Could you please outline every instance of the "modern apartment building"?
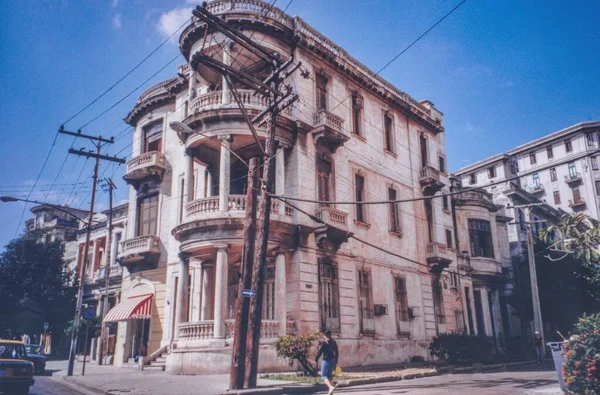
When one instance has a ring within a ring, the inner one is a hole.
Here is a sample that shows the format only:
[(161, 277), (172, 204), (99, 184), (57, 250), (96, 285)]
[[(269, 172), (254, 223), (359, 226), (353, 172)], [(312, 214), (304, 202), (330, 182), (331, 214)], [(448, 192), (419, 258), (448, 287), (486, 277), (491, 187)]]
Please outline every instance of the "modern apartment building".
[[(271, 207), (259, 370), (290, 369), (285, 362), (277, 359), (271, 342), (285, 333), (308, 333), (326, 327), (339, 339), (343, 365), (350, 366), (405, 361), (414, 356), (428, 357), (427, 342), (438, 333), (476, 329), (476, 324), (466, 325), (465, 310), (471, 311), (471, 321), (477, 322), (476, 311), (488, 311), (482, 329), (487, 333), (496, 334), (488, 309), (498, 304), (493, 288), (480, 291), (482, 297), (469, 304), (462, 292), (473, 290), (469, 259), (463, 253), (458, 263), (452, 210), (448, 199), (421, 200), (441, 190), (448, 191), (443, 115), (430, 101), (417, 101), (378, 76), (299, 18), (290, 16), (263, 1), (209, 1), (208, 10), (223, 17), (231, 26), (240, 26), (266, 49), (301, 62), (311, 76), (305, 79), (298, 70), (287, 79), (302, 99), (276, 120), (275, 194), (315, 201), (293, 203), (303, 211), (315, 214), (327, 224), (319, 224), (289, 205), (273, 199)], [(148, 344), (147, 364), (166, 356), (166, 371), (178, 374), (225, 373), (230, 369), (234, 302), (239, 295), (238, 282), (243, 241), (241, 237), (249, 159), (260, 155), (258, 147), (224, 79), (201, 64), (190, 65), (193, 54), (200, 51), (261, 80), (270, 74), (270, 66), (196, 19), (180, 34), (180, 50), (186, 61), (173, 78), (153, 86), (141, 95), (125, 121), (134, 127), (132, 159), (128, 163), (124, 178), (130, 185), (127, 225), (117, 257), (124, 270), (120, 303), (109, 316), (119, 323), (114, 363), (121, 366), (134, 356), (138, 344)], [(250, 116), (254, 116), (266, 107), (265, 99), (238, 85), (237, 89)], [(406, 203), (367, 205), (363, 201), (416, 199)], [(169, 126), (174, 122), (182, 122), (194, 132), (184, 133)], [(265, 125), (257, 128), (259, 139), (265, 141)], [(375, 247), (348, 237), (349, 233)]]

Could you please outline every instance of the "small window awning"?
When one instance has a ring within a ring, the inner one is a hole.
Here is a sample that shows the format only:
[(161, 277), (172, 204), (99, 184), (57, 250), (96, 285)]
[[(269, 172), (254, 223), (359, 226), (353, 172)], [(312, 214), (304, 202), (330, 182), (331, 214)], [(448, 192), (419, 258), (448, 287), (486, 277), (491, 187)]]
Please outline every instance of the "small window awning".
[(123, 321), (131, 319), (150, 319), (152, 314), (152, 294), (146, 294), (127, 298), (123, 301), (111, 309), (106, 315), (104, 322), (110, 322)]

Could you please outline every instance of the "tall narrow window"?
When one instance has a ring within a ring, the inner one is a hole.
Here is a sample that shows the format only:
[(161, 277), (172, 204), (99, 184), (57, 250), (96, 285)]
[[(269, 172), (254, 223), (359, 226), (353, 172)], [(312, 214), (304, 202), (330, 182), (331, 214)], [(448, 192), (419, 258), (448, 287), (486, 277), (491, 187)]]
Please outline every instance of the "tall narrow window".
[(184, 204), (185, 206), (185, 180), (186, 179), (182, 178), (180, 184), (180, 193), (179, 197), (180, 203), (179, 222), (181, 223), (183, 220), (183, 214), (185, 209)]
[(474, 219), (468, 219), (469, 228), (469, 232), (472, 254), (475, 257), (481, 257), (494, 258), (493, 243), (490, 223), (489, 221)]
[(485, 328), (484, 318), (483, 305), (481, 295), (481, 290), (473, 290), (474, 295), (475, 309), (476, 314), (477, 330), (479, 335), (486, 335)]
[(360, 327), (361, 333), (371, 333), (375, 332), (375, 326), (372, 299), (372, 288), (371, 275), (370, 271), (360, 270), (358, 271), (359, 283), (359, 292), (360, 314)]
[(496, 176), (496, 170), (495, 166), (492, 166), (488, 168), (488, 177), (491, 178), (495, 178)]
[(153, 195), (140, 199), (138, 202), (137, 236), (156, 235), (157, 231), (158, 203), (158, 195)]
[(410, 332), (409, 320), (410, 320), (407, 294), (406, 281), (404, 277), (397, 276), (394, 278), (395, 282), (395, 299), (396, 309), (397, 331), (398, 334), (405, 334)]
[(589, 146), (593, 146), (594, 144), (594, 137), (592, 133), (586, 133), (586, 137), (587, 145)]
[(448, 229), (445, 230), (446, 238), (446, 243), (449, 249), (453, 247), (452, 238), (452, 231)]
[(338, 272), (337, 265), (332, 262), (329, 258), (321, 258), (318, 260), (319, 272), (319, 301), (320, 322), (321, 328), (325, 328), (334, 331), (340, 329), (339, 292)]
[[(240, 275), (240, 271), (239, 267), (235, 266), (230, 266), (228, 273), (227, 296), (227, 318), (230, 319), (235, 318), (235, 312), (236, 300), (240, 291), (238, 288)], [(264, 316), (264, 308), (263, 310), (263, 318)], [(192, 299), (191, 297), (187, 299)]]
[(565, 148), (566, 152), (571, 152), (572, 150), (572, 144), (571, 139), (566, 139), (565, 142)]
[(184, 118), (188, 116), (189, 110), (189, 102), (186, 100), (184, 103)]
[(316, 107), (317, 111), (327, 111), (327, 104), (328, 94), (327, 90), (328, 80), (323, 74), (317, 73), (315, 77), (316, 83)]
[(275, 282), (275, 267), (267, 267), (265, 271), (265, 280), (263, 290), (263, 300), (262, 319), (267, 320), (274, 320), (278, 318), (275, 315), (275, 299), (276, 295)]
[(477, 180), (476, 173), (472, 173), (470, 176), (470, 184), (473, 185), (477, 183)]
[[(400, 216), (399, 207), (398, 203), (389, 203), (390, 226), (390, 230), (397, 233), (401, 233)], [(393, 201), (397, 200), (397, 191), (393, 188), (388, 188), (388, 200)]]
[(421, 160), (421, 165), (423, 168), (427, 166), (429, 161), (428, 160), (428, 155), (427, 138), (421, 133), (419, 137), (420, 146)]
[(552, 159), (553, 157), (553, 149), (552, 145), (550, 145), (546, 147), (547, 157), (548, 159)]
[(590, 158), (592, 170), (598, 170), (598, 164), (597, 157), (595, 156), (593, 156)]
[(558, 191), (554, 191), (553, 193), (554, 203), (557, 204), (561, 204), (560, 192)]
[(363, 103), (363, 99), (356, 91), (353, 95), (352, 118), (353, 133), (358, 136), (363, 136), (362, 129), (362, 117)]
[(443, 300), (442, 289), (439, 278), (432, 278), (433, 303), (434, 307), (434, 312), (436, 320), (437, 325), (445, 325), (445, 318)]
[(529, 155), (530, 159), (530, 164), (535, 164), (537, 163), (536, 156), (535, 152), (531, 152)]
[(519, 170), (517, 157), (513, 156), (510, 161), (511, 173), (513, 174), (517, 174)]
[(447, 211), (449, 211), (449, 197), (446, 195), (445, 194), (442, 198), (443, 205), (443, 209)]
[(431, 200), (427, 200), (424, 202), (425, 206), (425, 207), (428, 231), (428, 242), (430, 243), (434, 242), (434, 226), (433, 209), (432, 205)]
[(384, 118), (385, 150), (390, 152), (395, 153), (394, 140), (394, 132), (393, 117), (387, 110), (382, 118)]
[[(317, 176), (318, 184), (317, 186), (318, 200), (323, 202), (326, 201), (331, 201), (332, 194), (331, 193), (333, 184), (332, 173), (333, 167), (332, 162), (322, 158), (317, 159)], [(323, 203), (323, 205), (328, 205), (327, 203)]]
[(465, 294), (465, 302), (467, 309), (467, 317), (469, 332), (469, 334), (474, 335), (473, 313), (472, 311), (471, 300), (470, 290), (469, 286), (464, 288)]
[(163, 121), (159, 120), (143, 128), (142, 132), (143, 136), (143, 140), (142, 153), (145, 153), (154, 151), (161, 152), (162, 150), (162, 143)]
[(551, 168), (549, 169), (550, 173), (550, 177), (551, 181), (557, 181), (557, 175), (556, 170), (555, 168)]
[(533, 185), (536, 187), (539, 187), (540, 185), (540, 180), (539, 175), (538, 173), (534, 173), (532, 176)]
[(581, 194), (579, 188), (573, 188), (573, 202), (575, 203), (579, 203), (582, 201)]
[(446, 169), (445, 158), (441, 156), (438, 157), (439, 164), (439, 168), (440, 172), (445, 173), (446, 173)]
[(577, 177), (577, 174), (575, 162), (570, 162), (568, 163), (569, 177), (572, 178), (572, 179)]
[(596, 194), (600, 196), (600, 181), (595, 181)]
[(458, 333), (464, 333), (465, 331), (463, 313), (463, 311), (459, 310), (455, 310), (454, 315), (455, 313), (455, 331)]
[(356, 174), (355, 177), (355, 201), (359, 204), (356, 204), (356, 220), (359, 222), (366, 223), (366, 208), (363, 203), (359, 203), (364, 201), (365, 189), (364, 191), (365, 185), (365, 180), (363, 176)]

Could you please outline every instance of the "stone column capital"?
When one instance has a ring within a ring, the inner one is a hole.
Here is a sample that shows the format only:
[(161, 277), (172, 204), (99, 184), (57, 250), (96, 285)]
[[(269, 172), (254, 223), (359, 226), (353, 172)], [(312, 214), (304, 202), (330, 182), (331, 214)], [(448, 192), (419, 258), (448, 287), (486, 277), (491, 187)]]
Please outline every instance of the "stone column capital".
[(223, 135), (218, 135), (219, 141), (220, 139), (223, 144), (227, 143), (227, 144), (231, 142), (233, 139), (231, 135), (229, 134), (225, 134)]
[(216, 243), (218, 244), (214, 244), (214, 246), (217, 250), (217, 252), (227, 252), (229, 245), (225, 243)]

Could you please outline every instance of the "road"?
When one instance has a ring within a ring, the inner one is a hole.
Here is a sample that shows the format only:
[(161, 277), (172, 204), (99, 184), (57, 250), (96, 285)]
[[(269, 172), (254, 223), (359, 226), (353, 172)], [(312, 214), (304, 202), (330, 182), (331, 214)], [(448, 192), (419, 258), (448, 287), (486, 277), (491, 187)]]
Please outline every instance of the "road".
[(74, 390), (64, 385), (58, 381), (54, 380), (48, 376), (35, 376), (35, 385), (30, 388), (30, 395), (82, 395), (82, 393)]
[[(494, 372), (490, 373), (460, 374), (451, 374), (427, 378), (377, 384), (342, 388), (334, 392), (338, 394), (399, 394), (422, 395), (474, 394), (479, 395), (495, 395), (506, 394), (515, 395), (519, 394), (536, 395), (558, 395), (564, 393), (559, 389), (556, 371), (547, 369), (521, 369), (517, 371)], [(319, 392), (324, 395), (327, 392)]]

